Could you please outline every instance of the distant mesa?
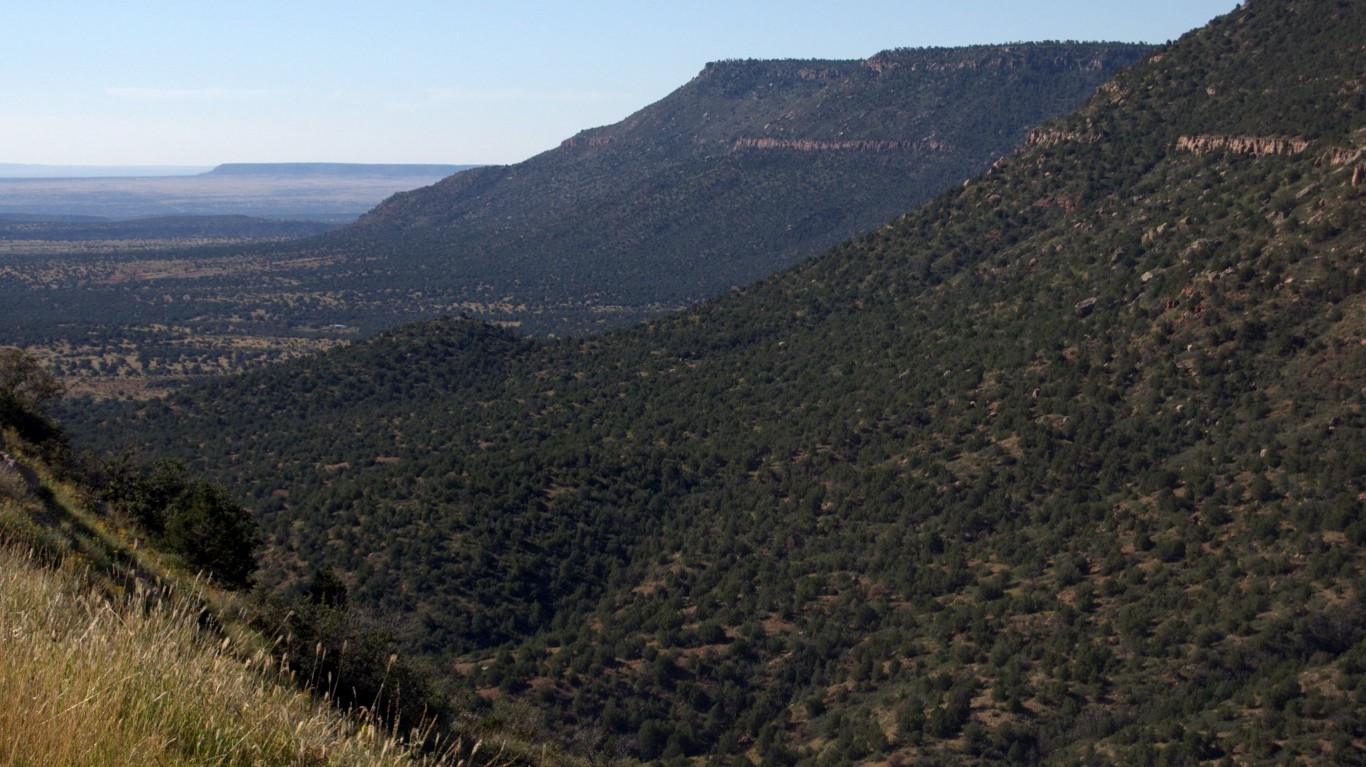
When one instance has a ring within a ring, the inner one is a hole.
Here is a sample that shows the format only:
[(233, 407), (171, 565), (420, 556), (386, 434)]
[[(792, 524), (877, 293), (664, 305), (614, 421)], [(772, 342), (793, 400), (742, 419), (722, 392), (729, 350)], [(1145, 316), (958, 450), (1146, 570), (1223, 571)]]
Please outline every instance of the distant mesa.
[(82, 179), (115, 178), (178, 177), (193, 176), (203, 174), (211, 168), (207, 166), (176, 166), (162, 165), (152, 166), (110, 165), (57, 165), (10, 163), (0, 163), (0, 179)]
[(445, 176), (480, 166), (474, 165), (419, 164), (315, 163), (228, 163), (219, 165), (208, 172), (200, 175), (217, 177), (226, 176), (308, 176), (327, 177), (384, 177)]
[(0, 179), (108, 179), (131, 178), (220, 177), (307, 177), (374, 178), (441, 177), (480, 166), (476, 164), (412, 164), (299, 162), (295, 163), (227, 163), (214, 166), (144, 165), (59, 165), (0, 163)]
[(531, 335), (597, 333), (753, 283), (845, 240), (876, 229), (1015, 150), (1036, 126), (1090, 98), (1114, 72), (1145, 57), (1150, 45), (1047, 43), (891, 51), (874, 57), (883, 71), (874, 71), (863, 60), (725, 60), (711, 63), (678, 89), (614, 124), (578, 131), (558, 146), (516, 165), (484, 167), (390, 197), (326, 243), (340, 253), (383, 253), (365, 268), (422, 294), (434, 313), (496, 295), (508, 305), (543, 307), (509, 316), (489, 307), (482, 319), (515, 321)]
[(93, 168), (0, 165), (0, 214), (23, 215), (48, 221), (87, 217), (123, 220), (152, 217), (242, 215), (260, 218), (348, 223), (393, 194), (432, 184), (477, 165), (320, 163), (232, 163), (211, 167), (197, 167), (191, 172), (151, 174), (151, 167)]

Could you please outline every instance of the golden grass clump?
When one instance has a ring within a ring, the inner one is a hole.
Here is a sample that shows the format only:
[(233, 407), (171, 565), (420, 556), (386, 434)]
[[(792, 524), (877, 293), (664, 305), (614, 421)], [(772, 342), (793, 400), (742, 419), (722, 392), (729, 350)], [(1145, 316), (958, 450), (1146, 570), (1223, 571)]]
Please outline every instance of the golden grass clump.
[(279, 672), (267, 651), (238, 652), (229, 639), (206, 639), (194, 609), (135, 595), (113, 601), (93, 591), (72, 570), (44, 568), (34, 558), (0, 546), (0, 767), (83, 765), (370, 765), (457, 764), (458, 746), (435, 756), (414, 754), (393, 734), (353, 720), (277, 681)]

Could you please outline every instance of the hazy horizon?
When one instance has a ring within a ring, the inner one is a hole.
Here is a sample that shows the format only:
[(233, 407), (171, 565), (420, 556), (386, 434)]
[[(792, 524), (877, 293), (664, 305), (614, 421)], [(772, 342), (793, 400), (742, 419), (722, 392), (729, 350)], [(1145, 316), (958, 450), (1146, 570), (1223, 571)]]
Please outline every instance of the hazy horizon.
[(463, 168), (477, 165), (473, 163), (451, 163), (429, 164), (403, 163), (336, 163), (324, 161), (299, 161), (282, 163), (218, 163), (211, 165), (55, 165), (0, 162), (0, 180), (63, 180), (133, 178), (175, 178), (204, 175), (224, 166), (240, 165), (253, 166), (287, 165), (292, 166), (406, 166), (430, 165)]
[(191, 176), (211, 171), (217, 165), (59, 165), (0, 162), (0, 179), (28, 179), (98, 178), (113, 177), (122, 178)]

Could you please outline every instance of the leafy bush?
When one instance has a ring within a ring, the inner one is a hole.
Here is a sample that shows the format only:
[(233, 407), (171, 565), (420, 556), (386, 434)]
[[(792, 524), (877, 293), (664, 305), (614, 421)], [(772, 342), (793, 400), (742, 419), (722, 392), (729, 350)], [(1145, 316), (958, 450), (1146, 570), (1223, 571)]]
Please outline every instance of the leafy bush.
[(228, 588), (242, 588), (249, 585), (251, 575), (257, 567), (255, 551), (260, 542), (259, 528), (250, 513), (221, 486), (193, 478), (181, 462), (169, 459), (160, 461), (149, 469), (132, 466), (125, 457), (110, 473), (102, 492), (103, 499), (184, 560), (187, 565), (205, 572)]
[(175, 499), (167, 509), (164, 539), (167, 545), (182, 556), (190, 566), (208, 572), (225, 586), (240, 588), (247, 586), (257, 565), (254, 553), (260, 538), (256, 523), (244, 507), (233, 499), (222, 486), (196, 480)]
[(31, 354), (15, 347), (0, 347), (0, 425), (14, 429), (22, 439), (35, 445), (51, 446), (63, 444), (62, 435), (45, 413), (46, 406), (62, 394), (64, 388), (56, 376)]

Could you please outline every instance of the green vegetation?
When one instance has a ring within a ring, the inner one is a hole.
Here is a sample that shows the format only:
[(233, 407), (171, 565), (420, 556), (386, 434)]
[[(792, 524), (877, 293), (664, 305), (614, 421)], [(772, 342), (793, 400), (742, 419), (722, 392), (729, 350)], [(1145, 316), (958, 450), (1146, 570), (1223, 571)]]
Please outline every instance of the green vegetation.
[(1077, 112), (1043, 125), (1027, 146), (966, 185), (827, 255), (664, 320), (577, 342), (531, 343), (507, 330), (458, 319), (409, 326), (306, 360), (188, 389), (164, 401), (81, 413), (82, 433), (133, 434), (151, 451), (180, 458), (250, 498), (268, 540), (257, 577), (285, 600), (297, 594), (393, 625), (400, 645), (446, 670), (457, 690), (487, 700), (484, 716), (571, 752), (655, 763), (1354, 764), (1366, 748), (1366, 579), (1366, 392), (1366, 188), (1365, 5), (1337, 0), (1255, 0), (1119, 75)]
[(123, 465), (105, 484), (102, 495), (114, 510), (127, 516), (170, 551), (182, 557), (187, 565), (204, 573), (228, 588), (245, 588), (257, 565), (254, 554), (259, 542), (258, 528), (252, 516), (219, 486), (191, 478), (182, 465), (174, 461), (163, 461), (147, 472)]
[(19, 349), (11, 347), (0, 347), (0, 417), (3, 423), (14, 425), (26, 438), (36, 441), (41, 440), (41, 434), (48, 428), (40, 414), (47, 405), (63, 393), (63, 386), (53, 373), (42, 366), (36, 359)]

